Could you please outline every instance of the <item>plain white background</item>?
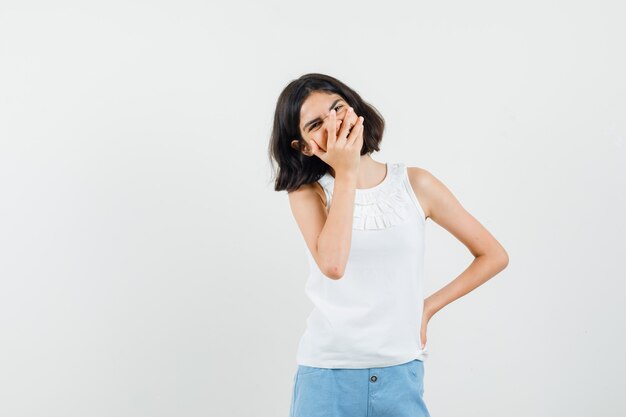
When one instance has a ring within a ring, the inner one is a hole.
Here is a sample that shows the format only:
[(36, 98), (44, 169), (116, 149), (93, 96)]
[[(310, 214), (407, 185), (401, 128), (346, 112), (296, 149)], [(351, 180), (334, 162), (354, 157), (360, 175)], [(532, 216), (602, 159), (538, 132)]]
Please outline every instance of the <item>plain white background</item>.
[[(307, 72), (324, 72), (346, 82), (382, 113), (387, 123), (381, 151), (373, 159), (423, 167), (443, 181), (466, 208), (501, 242), (511, 256), (508, 268), (482, 286), (436, 313), (428, 327), (429, 360), (425, 363), (425, 399), (432, 416), (617, 416), (626, 414), (626, 398), (623, 394), (626, 260), (626, 80), (624, 5), (617, 1), (538, 1), (516, 2), (488, 1), (461, 2), (234, 2), (229, 5), (198, 1), (0, 2), (0, 416), (287, 416), (292, 387), (296, 348), (311, 306), (303, 291), (308, 267), (301, 237), (284, 192), (275, 193), (267, 149), (276, 99), (288, 82)], [(426, 240), (426, 295), (455, 278), (472, 260), (470, 252), (449, 233), (429, 219)]]

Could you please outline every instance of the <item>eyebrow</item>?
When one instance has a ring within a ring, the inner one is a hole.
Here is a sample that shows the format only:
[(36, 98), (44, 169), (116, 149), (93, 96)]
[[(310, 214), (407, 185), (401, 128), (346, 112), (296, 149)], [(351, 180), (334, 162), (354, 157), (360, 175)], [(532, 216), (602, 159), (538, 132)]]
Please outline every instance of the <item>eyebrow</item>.
[[(305, 130), (306, 132), (307, 127), (315, 122), (323, 120), (319, 117), (316, 118), (308, 122), (303, 126), (303, 130)], [(339, 101), (342, 101), (342, 99), (340, 98), (334, 101), (329, 108), (329, 111), (331, 111)]]

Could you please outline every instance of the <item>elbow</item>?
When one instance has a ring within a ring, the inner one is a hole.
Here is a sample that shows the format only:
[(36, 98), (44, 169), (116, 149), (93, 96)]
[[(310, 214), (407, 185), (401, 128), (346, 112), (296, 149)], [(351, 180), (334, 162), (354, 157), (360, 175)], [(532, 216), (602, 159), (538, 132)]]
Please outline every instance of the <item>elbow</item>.
[(509, 258), (508, 253), (504, 249), (496, 250), (480, 255), (476, 255), (484, 258), (485, 260), (495, 272), (496, 274), (503, 270), (508, 266), (509, 262)]
[(345, 266), (342, 264), (341, 260), (336, 257), (330, 257), (322, 256), (318, 264), (320, 272), (325, 276), (330, 279), (334, 280), (338, 280), (342, 278), (344, 274), (345, 270)]
[(507, 252), (503, 249), (502, 249), (501, 253), (497, 256), (499, 265), (500, 265), (501, 270), (505, 269), (508, 266), (509, 262), (509, 257)]
[(342, 278), (344, 274), (344, 270), (338, 266), (336, 265), (330, 265), (332, 266), (328, 266), (322, 271), (325, 276), (329, 278), (334, 280), (338, 280)]

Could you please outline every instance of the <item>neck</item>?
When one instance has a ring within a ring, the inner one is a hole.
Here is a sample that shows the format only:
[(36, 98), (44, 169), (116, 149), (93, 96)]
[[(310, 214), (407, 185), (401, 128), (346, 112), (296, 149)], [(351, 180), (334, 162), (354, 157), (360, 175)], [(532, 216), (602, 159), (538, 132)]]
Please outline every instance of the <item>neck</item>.
[[(372, 159), (370, 154), (360, 155), (359, 167), (357, 177), (357, 188), (366, 188), (363, 186), (374, 182), (378, 179), (386, 175), (386, 168), (384, 163), (381, 163)], [(329, 172), (334, 177), (336, 176), (333, 168), (330, 166)]]

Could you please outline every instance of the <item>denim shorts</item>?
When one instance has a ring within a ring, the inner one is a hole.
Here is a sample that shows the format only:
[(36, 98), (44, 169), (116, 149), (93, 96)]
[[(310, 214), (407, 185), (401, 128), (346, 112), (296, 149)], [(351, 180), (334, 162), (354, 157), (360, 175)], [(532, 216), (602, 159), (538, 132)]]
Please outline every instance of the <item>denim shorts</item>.
[(289, 417), (431, 417), (423, 399), (424, 362), (417, 359), (402, 364), (384, 367), (356, 369), (338, 368), (323, 368), (298, 365), (293, 381), (293, 389)]

